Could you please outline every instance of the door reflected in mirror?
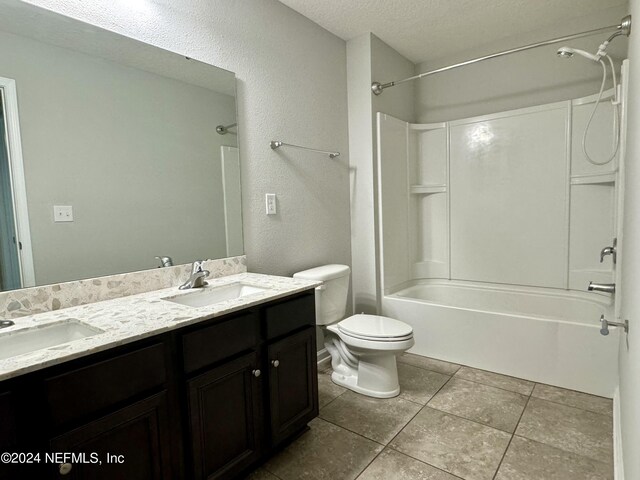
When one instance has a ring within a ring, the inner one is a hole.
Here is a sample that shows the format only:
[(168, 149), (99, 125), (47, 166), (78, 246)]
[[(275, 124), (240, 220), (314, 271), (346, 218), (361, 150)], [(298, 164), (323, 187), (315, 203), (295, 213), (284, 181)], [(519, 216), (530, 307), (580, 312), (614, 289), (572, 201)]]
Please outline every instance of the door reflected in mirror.
[(240, 167), (236, 117), (235, 74), (17, 1), (0, 5), (0, 289), (7, 290), (153, 268), (160, 265), (155, 256), (170, 256), (176, 265), (199, 259), (228, 257), (243, 254)]

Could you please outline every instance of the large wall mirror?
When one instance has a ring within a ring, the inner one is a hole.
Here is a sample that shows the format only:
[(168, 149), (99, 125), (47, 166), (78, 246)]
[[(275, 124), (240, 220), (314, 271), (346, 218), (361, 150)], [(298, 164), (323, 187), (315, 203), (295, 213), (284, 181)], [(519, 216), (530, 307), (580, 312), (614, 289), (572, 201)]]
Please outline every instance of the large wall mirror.
[(156, 256), (171, 256), (175, 265), (201, 258), (218, 258), (243, 254), (239, 153), (236, 120), (235, 75), (231, 72), (109, 32), (21, 2), (1, 0), (0, 13), (0, 291), (158, 267)]

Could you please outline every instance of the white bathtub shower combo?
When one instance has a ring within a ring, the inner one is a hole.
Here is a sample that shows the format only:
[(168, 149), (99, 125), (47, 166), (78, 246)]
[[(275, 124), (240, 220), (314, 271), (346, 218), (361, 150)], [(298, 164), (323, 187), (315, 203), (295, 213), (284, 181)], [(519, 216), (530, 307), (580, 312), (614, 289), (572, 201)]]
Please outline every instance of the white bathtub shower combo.
[[(609, 336), (600, 335), (600, 316), (615, 319), (615, 295), (586, 291), (590, 282), (613, 283), (617, 274), (611, 255), (600, 260), (600, 252), (617, 238), (620, 194), (618, 156), (603, 166), (588, 162), (581, 147), (582, 135), (596, 96), (435, 124), (413, 124), (378, 113), (378, 197), (381, 285), (381, 314), (407, 322), (414, 329), (415, 345), (411, 352), (545, 383), (611, 397), (616, 386), (619, 330), (612, 328)], [(610, 152), (615, 139), (611, 101), (600, 103), (587, 141), (591, 155), (600, 157)]]

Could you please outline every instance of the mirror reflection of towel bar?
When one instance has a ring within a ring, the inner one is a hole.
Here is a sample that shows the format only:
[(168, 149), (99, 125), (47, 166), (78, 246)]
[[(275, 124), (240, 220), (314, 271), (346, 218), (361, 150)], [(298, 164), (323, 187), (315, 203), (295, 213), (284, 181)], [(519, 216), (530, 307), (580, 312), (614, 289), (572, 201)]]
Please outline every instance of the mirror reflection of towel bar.
[(325, 154), (329, 155), (330, 158), (335, 158), (341, 155), (339, 152), (333, 152), (316, 149), (297, 145), (287, 143), (280, 141), (270, 141), (270, 147), (275, 150), (276, 149), (283, 146), (291, 147)]
[(229, 129), (237, 126), (237, 123), (232, 123), (234, 124), (226, 125), (227, 126), (222, 125), (218, 125), (216, 128), (216, 132), (221, 135), (226, 135), (224, 134), (228, 133)]

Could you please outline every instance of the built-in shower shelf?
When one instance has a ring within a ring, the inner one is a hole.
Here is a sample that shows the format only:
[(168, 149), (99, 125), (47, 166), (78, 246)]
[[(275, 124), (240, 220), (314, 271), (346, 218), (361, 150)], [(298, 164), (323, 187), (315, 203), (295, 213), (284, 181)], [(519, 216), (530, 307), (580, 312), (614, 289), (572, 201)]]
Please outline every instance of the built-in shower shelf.
[(609, 173), (604, 173), (588, 175), (576, 175), (572, 176), (570, 181), (571, 185), (581, 185), (604, 184), (610, 184), (615, 183), (616, 177), (616, 172), (607, 172)]
[(411, 185), (410, 190), (411, 194), (424, 194), (443, 193), (447, 191), (446, 185)]

